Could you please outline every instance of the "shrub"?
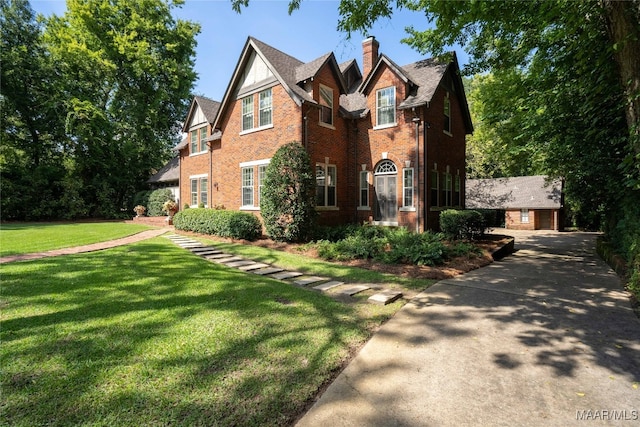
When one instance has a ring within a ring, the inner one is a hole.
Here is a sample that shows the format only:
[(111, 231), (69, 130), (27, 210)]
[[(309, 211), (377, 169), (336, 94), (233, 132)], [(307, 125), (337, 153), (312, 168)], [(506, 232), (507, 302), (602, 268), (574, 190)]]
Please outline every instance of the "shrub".
[(176, 202), (170, 189), (165, 188), (161, 189), (154, 190), (150, 193), (147, 206), (147, 216), (163, 216), (164, 214), (162, 209), (165, 202), (169, 200)]
[(427, 232), (419, 234), (409, 231), (405, 228), (391, 228), (365, 225), (357, 227), (351, 226), (346, 237), (335, 242), (324, 240), (317, 242), (316, 246), (319, 256), (326, 259), (340, 260), (363, 259), (373, 259), (387, 263), (401, 263), (421, 265), (434, 265), (443, 263), (447, 255), (447, 250), (442, 240), (444, 235)]
[(279, 148), (273, 156), (266, 170), (260, 202), (261, 211), (267, 233), (273, 240), (280, 241), (294, 242), (307, 241), (312, 237), (316, 215), (315, 208), (315, 178), (308, 154), (300, 143), (292, 142)]
[(480, 212), (473, 210), (446, 210), (440, 213), (440, 226), (442, 231), (448, 238), (455, 239), (466, 239), (471, 240), (480, 238), (485, 233), (486, 227), (484, 217)]
[(255, 240), (261, 236), (262, 232), (262, 226), (259, 219), (255, 216), (246, 212), (206, 209), (201, 208), (184, 210), (179, 212), (173, 217), (173, 222), (176, 229), (237, 239)]

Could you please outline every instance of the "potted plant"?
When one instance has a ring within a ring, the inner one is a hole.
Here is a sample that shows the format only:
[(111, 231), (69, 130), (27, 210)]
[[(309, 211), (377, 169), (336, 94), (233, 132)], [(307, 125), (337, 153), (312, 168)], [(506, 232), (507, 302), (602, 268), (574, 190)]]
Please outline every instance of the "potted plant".
[(133, 209), (136, 214), (136, 218), (137, 217), (143, 216), (146, 210), (146, 208), (145, 207), (141, 205), (138, 205), (133, 208)]
[(162, 210), (163, 212), (167, 212), (168, 218), (167, 216), (167, 221), (171, 226), (173, 217), (178, 210), (178, 206), (175, 201), (171, 200), (167, 200), (163, 205)]

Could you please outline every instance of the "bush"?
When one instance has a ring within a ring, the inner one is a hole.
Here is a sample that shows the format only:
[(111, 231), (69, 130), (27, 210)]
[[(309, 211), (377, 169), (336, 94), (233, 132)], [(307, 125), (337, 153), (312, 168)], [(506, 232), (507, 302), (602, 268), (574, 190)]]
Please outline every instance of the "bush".
[(322, 258), (342, 261), (356, 259), (373, 259), (386, 263), (400, 263), (420, 265), (435, 265), (443, 263), (448, 254), (447, 249), (442, 240), (444, 235), (427, 232), (419, 234), (409, 231), (405, 228), (391, 228), (365, 225), (357, 227), (352, 225), (348, 230), (346, 237), (335, 242), (323, 240), (316, 243), (317, 252)]
[(446, 210), (440, 213), (440, 226), (443, 233), (450, 239), (465, 239), (470, 240), (477, 239), (484, 235), (486, 228), (484, 217), (480, 212), (473, 210)]
[(170, 200), (176, 202), (170, 189), (165, 188), (151, 191), (148, 199), (147, 210), (147, 216), (162, 216), (165, 214), (162, 210), (163, 206), (166, 201)]
[(267, 233), (273, 240), (292, 242), (308, 241), (312, 236), (316, 217), (315, 206), (315, 177), (308, 154), (305, 149), (300, 143), (292, 142), (279, 148), (273, 156), (266, 170), (260, 202), (261, 211)]
[(235, 211), (218, 210), (197, 208), (180, 211), (173, 218), (173, 222), (176, 229), (237, 239), (255, 240), (261, 236), (262, 232), (262, 226), (259, 219), (250, 213)]

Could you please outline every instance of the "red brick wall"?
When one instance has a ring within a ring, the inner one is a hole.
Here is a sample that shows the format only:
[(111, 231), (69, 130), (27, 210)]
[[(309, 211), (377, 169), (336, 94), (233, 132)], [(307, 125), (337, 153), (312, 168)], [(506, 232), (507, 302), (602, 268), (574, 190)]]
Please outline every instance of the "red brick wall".
[(307, 117), (307, 149), (314, 167), (318, 163), (324, 164), (328, 157), (328, 164), (336, 165), (336, 207), (319, 207), (320, 219), (321, 224), (335, 225), (353, 220), (352, 201), (353, 197), (349, 190), (349, 184), (351, 172), (349, 167), (347, 138), (348, 132), (348, 124), (339, 114), (339, 105), (340, 92), (338, 84), (329, 64), (326, 64), (318, 73), (313, 81), (313, 99), (319, 102), (320, 84), (333, 89), (333, 126), (320, 123), (319, 109), (315, 106), (305, 105), (304, 110)]
[[(191, 200), (190, 176), (206, 174), (209, 175), (210, 163), (210, 157), (208, 152), (193, 155), (192, 157), (190, 154), (190, 144), (180, 151), (180, 190), (181, 204), (180, 209), (182, 209), (185, 203), (190, 204)], [(212, 134), (208, 125), (208, 135)], [(209, 195), (209, 206), (211, 206), (210, 201), (211, 199)]]
[[(212, 187), (211, 197), (213, 205), (224, 205), (226, 209), (236, 210), (240, 208), (242, 203), (241, 191), (242, 185), (240, 163), (266, 159), (270, 159), (278, 148), (286, 143), (302, 140), (302, 115), (301, 110), (280, 84), (272, 88), (273, 127), (248, 133), (241, 135), (242, 127), (242, 100), (232, 100), (221, 122), (223, 133), (222, 139), (213, 143), (212, 150), (213, 162)], [(254, 203), (258, 205), (258, 168), (254, 167)], [(257, 121), (259, 104), (256, 97), (254, 101), (254, 117)]]
[[(397, 190), (397, 206), (402, 208), (402, 171), (408, 161), (420, 181), (419, 210), (422, 228), (437, 229), (440, 207), (432, 207), (430, 197), (431, 171), (435, 162), (441, 175), (441, 200), (443, 200), (444, 171), (448, 165), (452, 176), (460, 174), (462, 187), (460, 196), (464, 198), (465, 164), (465, 132), (461, 109), (456, 94), (450, 89), (452, 128), (451, 134), (443, 133), (445, 87), (439, 88), (428, 108), (420, 107), (415, 110), (396, 110), (396, 126), (382, 129), (374, 129), (376, 121), (376, 90), (391, 86), (396, 86), (396, 106), (406, 98), (408, 87), (390, 68), (383, 66), (371, 84), (367, 102), (370, 113), (366, 118), (358, 121), (343, 119), (339, 113), (339, 88), (330, 66), (326, 65), (314, 78), (311, 86), (314, 99), (318, 102), (320, 84), (333, 88), (334, 114), (333, 126), (320, 125), (318, 108), (308, 103), (298, 106), (280, 84), (272, 87), (273, 127), (240, 135), (242, 120), (241, 114), (242, 102), (236, 99), (231, 102), (220, 122), (223, 133), (222, 140), (212, 142), (211, 153), (189, 157), (188, 148), (181, 150), (181, 191), (183, 203), (190, 200), (190, 175), (209, 174), (209, 206), (224, 205), (228, 210), (241, 208), (241, 163), (270, 159), (279, 147), (294, 140), (306, 145), (313, 164), (329, 162), (337, 167), (337, 208), (320, 208), (320, 223), (329, 224), (366, 221), (374, 214), (373, 172), (385, 153), (388, 159), (393, 161), (398, 169)], [(369, 210), (357, 209), (359, 204), (359, 174), (363, 164), (369, 173)], [(400, 211), (398, 215), (398, 224), (415, 229), (417, 211)], [(419, 131), (419, 158), (420, 170), (416, 170), (416, 129), (412, 119), (417, 116), (421, 119)], [(258, 167), (254, 166), (254, 204), (258, 206)], [(254, 117), (257, 121), (259, 104), (256, 97), (254, 101)], [(426, 170), (425, 165), (425, 121), (432, 125), (426, 132)], [(212, 172), (209, 172), (209, 155), (213, 156)], [(425, 226), (425, 212), (428, 218)], [(303, 116), (307, 116), (306, 125)]]

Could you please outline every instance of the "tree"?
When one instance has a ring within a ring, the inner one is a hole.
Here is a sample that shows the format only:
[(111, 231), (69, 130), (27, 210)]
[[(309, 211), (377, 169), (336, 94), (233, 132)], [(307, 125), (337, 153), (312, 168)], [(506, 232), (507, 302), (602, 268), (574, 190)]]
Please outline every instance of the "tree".
[(179, 133), (179, 123), (187, 107), (196, 75), (193, 70), (195, 41), (200, 26), (191, 22), (174, 19), (171, 15), (171, 8), (181, 5), (183, 1), (145, 0), (68, 0), (66, 14), (62, 17), (53, 17), (47, 23), (45, 38), (52, 58), (61, 65), (61, 72), (66, 83), (64, 104), (66, 131), (72, 141), (71, 152), (75, 160), (74, 174), (82, 184), (82, 196), (94, 216), (113, 216), (127, 208), (126, 203), (144, 184), (149, 175), (166, 161)]
[(299, 142), (292, 142), (279, 148), (273, 156), (266, 170), (260, 201), (261, 212), (267, 233), (273, 240), (293, 242), (305, 241), (311, 238), (316, 215), (315, 208), (315, 177), (312, 172), (311, 162), (307, 152)]
[(67, 158), (64, 152), (66, 140), (64, 133), (64, 118), (60, 116), (60, 87), (57, 73), (42, 41), (42, 24), (36, 18), (27, 0), (0, 0), (0, 64), (0, 106), (2, 113), (2, 144), (0, 150), (0, 171), (2, 182), (2, 215), (4, 219), (45, 219), (56, 217), (63, 209), (62, 200), (72, 197), (74, 186), (67, 178), (66, 166)]

